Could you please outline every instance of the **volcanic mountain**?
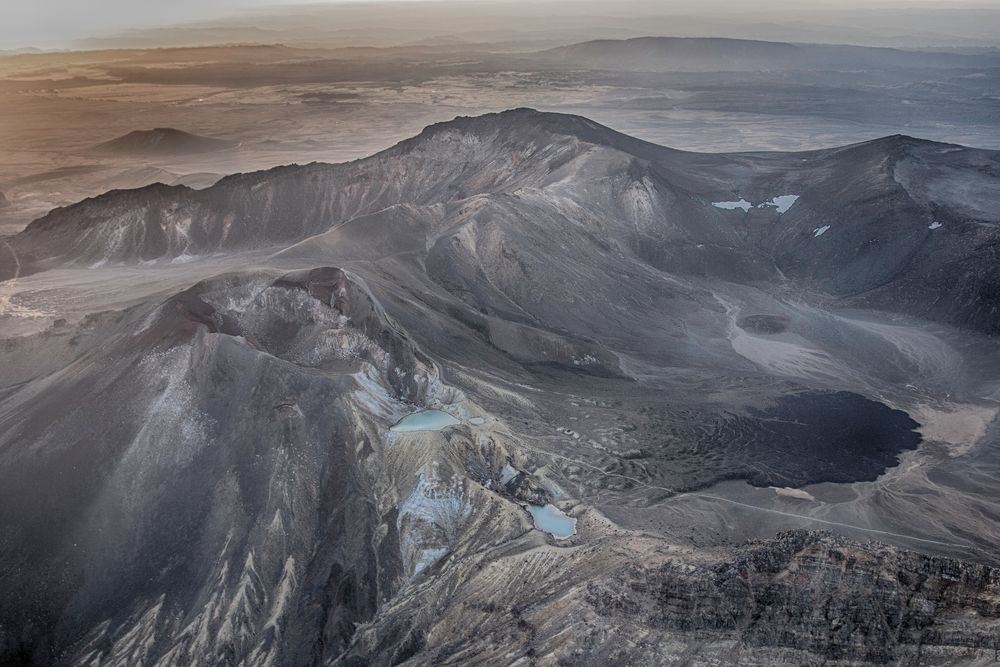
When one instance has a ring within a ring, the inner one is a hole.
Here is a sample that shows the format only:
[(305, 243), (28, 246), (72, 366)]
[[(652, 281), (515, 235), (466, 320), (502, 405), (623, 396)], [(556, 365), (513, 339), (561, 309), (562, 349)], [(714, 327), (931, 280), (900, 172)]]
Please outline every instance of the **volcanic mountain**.
[(165, 156), (214, 152), (231, 148), (235, 145), (231, 142), (192, 134), (173, 128), (155, 128), (151, 130), (137, 130), (93, 147), (92, 152), (111, 155), (132, 155)]
[[(13, 241), (21, 257), (48, 266), (77, 262), (130, 263), (222, 252), (268, 249), (302, 255), (344, 236), (343, 227), (361, 228), (372, 248), (402, 247), (431, 231), (435, 236), (469, 218), (518, 220), (502, 225), (505, 243), (533, 256), (569, 242), (598, 265), (621, 263), (610, 258), (617, 253), (669, 274), (757, 283), (789, 281), (835, 297), (997, 333), (998, 263), (985, 260), (998, 255), (997, 212), (1000, 208), (998, 153), (924, 141), (899, 135), (842, 148), (790, 154), (692, 154), (648, 144), (579, 118), (521, 110), (442, 124), (369, 159), (340, 165), (312, 164), (228, 177), (201, 192), (161, 186), (112, 193), (54, 211), (31, 225)], [(439, 238), (429, 251), (434, 271), (457, 271), (454, 254)]]
[(518, 110), (443, 123), (372, 157), (344, 165), (312, 164), (230, 176), (203, 190), (161, 185), (110, 193), (49, 213), (6, 242), (0, 266), (9, 288), (0, 304), (0, 322), (11, 331), (0, 347), (0, 657), (31, 664), (570, 664), (775, 663), (912, 664), (925, 660), (987, 664), (998, 649), (1000, 456), (990, 427), (1000, 389), (997, 335), (1000, 154), (899, 136), (807, 153), (695, 154), (652, 145), (579, 117)]

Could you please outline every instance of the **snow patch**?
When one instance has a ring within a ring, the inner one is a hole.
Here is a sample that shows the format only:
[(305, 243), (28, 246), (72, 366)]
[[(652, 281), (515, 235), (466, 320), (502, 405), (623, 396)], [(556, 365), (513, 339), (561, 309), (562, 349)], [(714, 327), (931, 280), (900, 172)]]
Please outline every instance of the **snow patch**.
[(767, 201), (756, 205), (749, 201), (743, 198), (737, 201), (728, 201), (712, 202), (712, 205), (720, 209), (729, 210), (741, 209), (745, 212), (749, 212), (750, 208), (775, 208), (778, 214), (782, 214), (788, 211), (800, 197), (799, 195), (789, 194), (776, 196)]
[(742, 198), (738, 201), (728, 201), (712, 202), (713, 206), (721, 209), (728, 210), (742, 209), (744, 212), (748, 212), (754, 205), (750, 202)]
[(937, 229), (942, 227), (944, 225), (942, 223), (938, 221), (933, 221), (928, 227), (928, 229), (933, 230)]
[(789, 194), (791, 195), (781, 195), (774, 197), (770, 200), (759, 205), (757, 208), (774, 207), (779, 215), (788, 211), (795, 202), (799, 199), (799, 195)]
[(830, 225), (826, 225), (821, 227), (815, 228), (813, 229), (813, 233), (814, 237), (818, 237), (822, 235), (830, 229)]

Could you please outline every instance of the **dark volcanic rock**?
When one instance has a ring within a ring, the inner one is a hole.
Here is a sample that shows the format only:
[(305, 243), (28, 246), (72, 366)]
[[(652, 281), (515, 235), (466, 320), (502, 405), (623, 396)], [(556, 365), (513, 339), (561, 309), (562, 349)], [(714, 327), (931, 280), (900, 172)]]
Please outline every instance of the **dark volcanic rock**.
[(1000, 569), (907, 553), (877, 544), (859, 545), (831, 535), (800, 531), (780, 534), (775, 540), (748, 545), (731, 558), (706, 567), (692, 568), (668, 564), (653, 568), (634, 566), (608, 581), (590, 585), (586, 599), (602, 615), (618, 619), (620, 626), (653, 632), (712, 633), (718, 642), (730, 637), (746, 649), (745, 664), (766, 664), (768, 658), (778, 660), (794, 651), (802, 652), (797, 659), (805, 665), (833, 660), (847, 663), (916, 665), (944, 651), (946, 655), (961, 655), (964, 649), (969, 660), (989, 660), (1000, 647), (1000, 636), (988, 628), (1000, 622)]
[[(730, 555), (693, 561), (675, 554), (643, 551), (648, 545), (626, 537), (604, 552), (564, 559), (524, 554), (523, 568), (510, 571), (481, 562), (442, 582), (430, 595), (437, 595), (448, 585), (461, 587), (460, 612), (443, 611), (443, 617), (426, 620), (416, 599), (402, 600), (375, 623), (335, 665), (390, 665), (402, 653), (416, 666), (468, 661), (480, 664), (508, 664), (513, 654), (548, 664), (594, 667), (611, 664), (827, 665), (993, 664), (1000, 646), (995, 628), (1000, 616), (1000, 571), (992, 567), (904, 552), (877, 543), (859, 544), (825, 533), (793, 531), (739, 547)], [(589, 582), (580, 587), (573, 569), (587, 569)], [(529, 586), (545, 581), (547, 594), (540, 595)], [(540, 577), (533, 569), (563, 566)], [(626, 565), (613, 564), (634, 549)]]
[[(774, 407), (753, 411), (746, 429), (747, 437), (756, 441), (754, 445), (737, 447), (733, 453), (733, 461), (742, 461), (748, 472), (744, 473), (750, 483), (761, 486), (798, 486), (825, 481), (842, 482), (873, 480), (898, 462), (898, 453), (916, 448), (921, 443), (921, 435), (914, 430), (920, 425), (905, 413), (851, 392), (838, 392), (829, 394), (807, 393), (781, 396)], [(728, 444), (722, 440), (717, 446), (724, 449)]]
[(788, 319), (780, 315), (759, 314), (755, 315), (749, 315), (741, 318), (736, 325), (752, 333), (769, 334), (777, 334), (786, 330), (788, 326)]

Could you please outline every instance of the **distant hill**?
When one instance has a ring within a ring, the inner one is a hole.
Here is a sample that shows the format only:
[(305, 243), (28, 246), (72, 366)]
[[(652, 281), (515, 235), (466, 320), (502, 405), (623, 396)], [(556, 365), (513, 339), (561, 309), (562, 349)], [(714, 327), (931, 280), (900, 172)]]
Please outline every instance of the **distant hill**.
[(588, 41), (538, 52), (532, 56), (548, 63), (608, 70), (645, 71), (733, 71), (770, 70), (916, 67), (950, 67), (983, 66), (985, 59), (1000, 65), (1000, 56), (918, 51), (843, 45), (807, 44), (719, 38), (641, 37), (632, 39)]
[(174, 155), (212, 152), (231, 148), (236, 144), (232, 142), (200, 136), (172, 128), (155, 128), (151, 130), (137, 130), (115, 139), (99, 144), (93, 148), (93, 152), (104, 154), (133, 155)]

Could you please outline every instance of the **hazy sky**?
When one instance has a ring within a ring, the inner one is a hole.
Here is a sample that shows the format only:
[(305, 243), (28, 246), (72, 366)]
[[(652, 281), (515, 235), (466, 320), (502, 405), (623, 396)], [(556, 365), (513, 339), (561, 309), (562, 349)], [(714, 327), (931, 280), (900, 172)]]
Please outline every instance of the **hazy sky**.
[(293, 4), (279, 0), (0, 0), (0, 44), (8, 47), (33, 45), (56, 46), (73, 39), (116, 32), (125, 29), (220, 17), (232, 13), (236, 10), (280, 4)]
[[(324, 0), (0, 0), (0, 48), (14, 48), (28, 46), (63, 47), (80, 38), (106, 35), (130, 29), (224, 17), (245, 10), (258, 10), (263, 7), (281, 5), (324, 4)], [(638, 7), (651, 14), (669, 14), (675, 12), (691, 14), (718, 14), (726, 9), (748, 16), (759, 15), (759, 21), (782, 17), (782, 9), (787, 7), (790, 15), (826, 9), (837, 11), (853, 7), (870, 9), (877, 6), (900, 7), (907, 5), (926, 7), (951, 7), (977, 4), (984, 7), (996, 7), (1000, 0), (973, 2), (956, 0), (625, 0), (633, 12)], [(628, 12), (621, 0), (582, 0), (590, 12), (611, 15)], [(468, 5), (489, 7), (494, 4), (478, 0), (452, 0)], [(553, 1), (519, 0), (527, 6), (552, 5)], [(340, 0), (344, 2), (366, 3), (374, 0)], [(566, 4), (574, 4), (574, 0), (554, 0)], [(501, 0), (509, 6), (512, 0)], [(326, 0), (327, 5), (338, 0)]]

